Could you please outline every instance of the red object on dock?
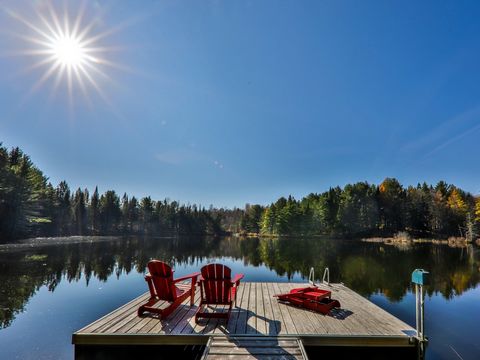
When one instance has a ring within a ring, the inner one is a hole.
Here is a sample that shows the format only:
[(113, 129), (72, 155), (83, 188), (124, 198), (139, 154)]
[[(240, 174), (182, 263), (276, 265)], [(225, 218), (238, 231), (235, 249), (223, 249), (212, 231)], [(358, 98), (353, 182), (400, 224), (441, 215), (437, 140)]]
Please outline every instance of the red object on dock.
[[(195, 273), (175, 279), (173, 277), (174, 270), (167, 264), (158, 260), (150, 260), (147, 266), (149, 271), (145, 276), (150, 292), (150, 298), (146, 303), (141, 305), (138, 310), (138, 316), (142, 316), (146, 312), (155, 313), (160, 315), (162, 319), (167, 317), (185, 300), (190, 296), (190, 305), (193, 306), (194, 301), (196, 281), (200, 273)], [(160, 301), (164, 301), (169, 302), (167, 306), (161, 309), (155, 306)], [(190, 280), (190, 284), (182, 284), (182, 282), (188, 280)]]
[[(216, 263), (206, 265), (201, 268), (201, 276), (198, 281), (201, 292), (201, 297), (199, 306), (195, 315), (195, 322), (198, 323), (199, 318), (224, 318), (228, 322), (233, 303), (236, 305), (236, 298), (237, 290), (244, 275), (242, 274), (237, 274), (232, 280), (231, 271), (229, 267), (222, 264), (214, 264)], [(206, 308), (216, 307), (218, 305), (228, 307), (226, 312), (207, 312)]]
[(283, 302), (288, 302), (293, 305), (315, 311), (326, 315), (334, 308), (338, 308), (341, 306), (338, 300), (331, 299), (331, 291), (321, 289), (315, 286), (309, 286), (311, 287), (298, 288), (292, 289), (288, 294), (279, 294), (273, 295)]

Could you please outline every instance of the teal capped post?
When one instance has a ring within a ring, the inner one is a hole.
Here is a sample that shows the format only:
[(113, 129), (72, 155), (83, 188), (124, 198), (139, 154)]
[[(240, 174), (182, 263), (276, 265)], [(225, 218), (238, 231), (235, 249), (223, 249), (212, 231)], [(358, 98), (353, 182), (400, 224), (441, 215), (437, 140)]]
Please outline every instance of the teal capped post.
[(428, 280), (428, 276), (429, 272), (423, 269), (415, 269), (412, 273), (412, 283), (419, 285), (427, 285)]

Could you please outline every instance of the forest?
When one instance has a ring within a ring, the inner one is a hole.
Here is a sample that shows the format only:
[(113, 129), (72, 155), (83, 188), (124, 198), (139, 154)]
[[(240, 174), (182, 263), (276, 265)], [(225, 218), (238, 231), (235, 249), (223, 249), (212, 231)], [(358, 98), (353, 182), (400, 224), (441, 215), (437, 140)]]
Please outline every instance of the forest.
[(324, 235), (348, 237), (390, 237), (400, 233), (414, 237), (442, 239), (452, 237), (461, 237), (471, 241), (477, 237), (480, 229), (480, 198), (442, 181), (433, 186), (425, 183), (405, 188), (395, 178), (386, 178), (379, 186), (361, 182), (346, 185), (343, 189), (336, 187), (319, 194), (312, 193), (298, 201), (291, 197), (279, 199), (267, 207), (250, 206), (246, 208), (242, 223), (244, 231), (269, 235)]
[(207, 208), (197, 205), (187, 205), (166, 199), (157, 201), (148, 196), (140, 199), (126, 194), (119, 196), (113, 189), (100, 194), (97, 187), (91, 192), (87, 189), (71, 190), (64, 180), (56, 186), (52, 185), (42, 171), (35, 166), (28, 155), (17, 147), (10, 150), (0, 144), (0, 243), (22, 238), (42, 236), (146, 234), (163, 236), (182, 235), (221, 235), (229, 233), (258, 234), (268, 236), (309, 235), (323, 235), (335, 237), (387, 237), (403, 232), (415, 237), (436, 238), (460, 237), (475, 239), (480, 229), (480, 197), (476, 197), (451, 184), (441, 181), (434, 186), (425, 183), (404, 188), (395, 178), (388, 178), (378, 185), (360, 182), (330, 189), (322, 193), (312, 193), (298, 201), (292, 197), (282, 197), (268, 206), (246, 204), (244, 209)]
[(182, 205), (175, 201), (155, 201), (148, 197), (140, 199), (125, 194), (121, 197), (112, 189), (100, 195), (97, 187), (91, 192), (87, 189), (71, 191), (66, 181), (62, 181), (55, 187), (49, 182), (47, 177), (33, 164), (30, 158), (17, 147), (10, 150), (0, 146), (0, 242), (6, 242), (20, 238), (45, 236), (92, 235), (140, 234), (163, 235), (179, 235), (184, 234), (203, 235), (207, 234), (218, 235), (223, 233), (219, 220), (222, 212), (193, 205)]

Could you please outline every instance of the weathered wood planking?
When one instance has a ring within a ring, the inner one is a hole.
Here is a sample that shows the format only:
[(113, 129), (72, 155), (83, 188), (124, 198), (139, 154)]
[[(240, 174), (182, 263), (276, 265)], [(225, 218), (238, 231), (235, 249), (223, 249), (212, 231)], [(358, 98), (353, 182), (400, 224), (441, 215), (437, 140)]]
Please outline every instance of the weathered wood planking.
[[(340, 301), (343, 309), (327, 316), (278, 302), (272, 295), (288, 292), (293, 288), (306, 285), (297, 283), (270, 283), (242, 282), (237, 295), (237, 307), (233, 307), (228, 325), (225, 320), (213, 319), (202, 319), (198, 325), (194, 320), (194, 315), (199, 303), (200, 291), (196, 292), (195, 305), (191, 307), (188, 299), (165, 320), (154, 316), (137, 317), (137, 308), (148, 299), (148, 292), (142, 295), (73, 334), (73, 344), (133, 344), (148, 343), (205, 344), (210, 335), (220, 335), (233, 336), (238, 335), (261, 336), (293, 336), (301, 338), (308, 345), (322, 344), (347, 346), (351, 343), (356, 345), (364, 343), (373, 346), (416, 346), (412, 337), (415, 333), (414, 329), (345, 286), (341, 284), (321, 285), (319, 286), (332, 291), (332, 297)], [(158, 306), (164, 305), (160, 301)]]
[(303, 360), (307, 360), (307, 356), (304, 350), (300, 340), (292, 337), (288, 338), (276, 337), (257, 337), (253, 336), (249, 337), (233, 336), (229, 337), (221, 336), (212, 336), (208, 343), (202, 360), (223, 359), (233, 358), (238, 359), (278, 360), (289, 360), (294, 359)]

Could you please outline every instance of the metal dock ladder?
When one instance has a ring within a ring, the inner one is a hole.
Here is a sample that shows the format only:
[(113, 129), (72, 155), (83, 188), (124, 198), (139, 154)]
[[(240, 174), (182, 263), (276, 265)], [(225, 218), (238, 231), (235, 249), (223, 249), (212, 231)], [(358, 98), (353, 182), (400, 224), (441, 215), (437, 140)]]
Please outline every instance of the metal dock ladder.
[(208, 342), (201, 360), (233, 359), (286, 360), (308, 360), (302, 341), (297, 337), (282, 336), (278, 337), (262, 336), (228, 336), (221, 335), (219, 336), (210, 336)]

